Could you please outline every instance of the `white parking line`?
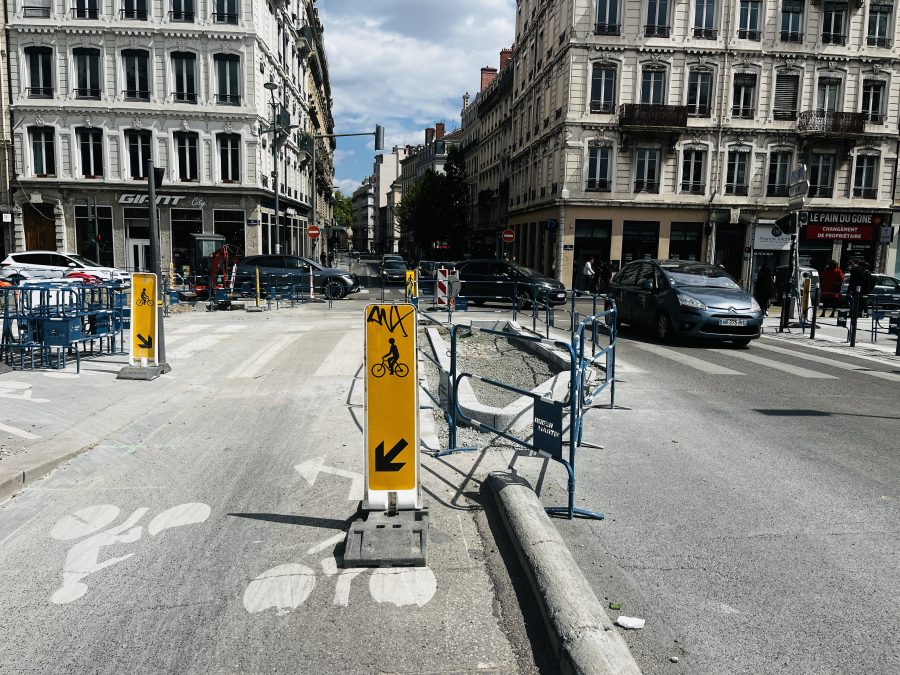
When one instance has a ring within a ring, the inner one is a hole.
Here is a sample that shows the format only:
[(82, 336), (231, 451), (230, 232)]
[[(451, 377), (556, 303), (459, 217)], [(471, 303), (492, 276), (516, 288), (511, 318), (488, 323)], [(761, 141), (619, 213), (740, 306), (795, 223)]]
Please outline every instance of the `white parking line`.
[(284, 334), (276, 337), (263, 349), (258, 352), (255, 357), (232, 372), (228, 377), (230, 379), (254, 377), (262, 372), (263, 367), (267, 364), (281, 351), (289, 345), (300, 338), (301, 336), (297, 334)]
[(197, 353), (215, 345), (225, 338), (221, 335), (206, 335), (193, 340), (167, 353), (167, 358), (172, 358), (176, 359), (187, 358)]
[(844, 370), (856, 372), (891, 381), (900, 381), (900, 374), (870, 370), (858, 365), (835, 360), (820, 356), (797, 351), (762, 343), (756, 343), (754, 347), (822, 364)]
[(745, 360), (762, 366), (771, 368), (792, 374), (802, 378), (813, 379), (838, 379), (833, 376), (828, 374), (792, 365), (779, 361), (768, 359), (743, 352), (719, 350), (714, 350), (718, 353), (725, 354), (731, 357)]
[(19, 429), (15, 427), (10, 426), (0, 423), (0, 431), (2, 431), (10, 434), (16, 436), (26, 439), (37, 439), (41, 437), (39, 436)]
[(658, 355), (690, 367), (705, 373), (717, 375), (744, 375), (744, 373), (721, 366), (669, 349), (650, 344), (634, 342), (629, 345)]

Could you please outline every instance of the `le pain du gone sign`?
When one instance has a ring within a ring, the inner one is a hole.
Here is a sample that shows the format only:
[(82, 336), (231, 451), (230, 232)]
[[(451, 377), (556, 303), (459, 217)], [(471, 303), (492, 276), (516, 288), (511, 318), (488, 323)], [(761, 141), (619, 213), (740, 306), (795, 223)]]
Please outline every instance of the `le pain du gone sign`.
[(872, 241), (876, 229), (891, 224), (891, 213), (847, 211), (838, 212), (809, 210), (806, 214), (806, 240), (841, 240)]

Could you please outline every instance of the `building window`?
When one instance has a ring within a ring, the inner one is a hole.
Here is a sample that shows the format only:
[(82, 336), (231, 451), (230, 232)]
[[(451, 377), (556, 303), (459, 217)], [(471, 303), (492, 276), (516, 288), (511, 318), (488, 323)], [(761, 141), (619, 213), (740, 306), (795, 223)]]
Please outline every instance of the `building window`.
[(607, 192), (611, 190), (611, 147), (607, 145), (592, 145), (589, 149), (588, 174), (586, 190), (591, 191), (596, 191)]
[(618, 18), (618, 0), (597, 0), (597, 17), (596, 19), (594, 33), (600, 35), (620, 35), (620, 24)]
[(125, 19), (145, 21), (148, 20), (148, 0), (123, 0), (123, 7), (121, 11), (121, 15)]
[(829, 198), (832, 196), (833, 184), (834, 155), (827, 153), (819, 153), (813, 152), (810, 157), (809, 174), (810, 189), (809, 187), (809, 197)]
[(773, 117), (777, 120), (796, 120), (798, 111), (799, 75), (787, 73), (776, 73), (775, 92), (773, 111)]
[(669, 15), (669, 0), (648, 0), (647, 21), (645, 28), (645, 36), (650, 37), (660, 37), (667, 38), (670, 36)]
[(693, 32), (693, 37), (700, 39), (717, 39), (716, 20), (716, 9), (715, 0), (695, 0), (695, 6)]
[(174, 99), (176, 102), (197, 103), (196, 80), (196, 54), (188, 52), (173, 52), (171, 56), (174, 75)]
[(238, 24), (238, 0), (215, 0), (215, 10), (213, 14), (213, 19), (215, 23)]
[(113, 235), (113, 225), (112, 206), (91, 206), (81, 205), (76, 205), (74, 209), (77, 249), (78, 254), (96, 262), (100, 265), (110, 267), (114, 266)]
[(885, 82), (878, 80), (864, 80), (862, 96), (862, 112), (865, 114), (868, 121), (875, 124), (882, 124), (884, 120), (883, 105), (885, 86)]
[(125, 89), (123, 93), (126, 100), (135, 101), (149, 101), (150, 97), (149, 72), (149, 55), (147, 51), (130, 49), (122, 51), (123, 64), (125, 79)]
[(665, 95), (666, 71), (659, 69), (645, 69), (642, 71), (641, 104), (657, 105), (661, 105), (665, 103)]
[(760, 30), (759, 25), (761, 0), (740, 0), (738, 38), (757, 41), (760, 41)]
[(782, 0), (780, 36), (781, 41), (790, 42), (803, 42), (803, 17), (804, 7), (803, 0)]
[(103, 135), (101, 129), (85, 128), (77, 128), (76, 132), (80, 153), (80, 175), (85, 178), (102, 178), (104, 174), (103, 151)]
[(75, 94), (76, 98), (93, 99), (99, 99), (101, 95), (101, 83), (100, 50), (91, 48), (75, 48), (73, 52), (76, 83)]
[(825, 2), (822, 22), (822, 40), (823, 44), (831, 44), (844, 45), (846, 41), (844, 22), (847, 9), (847, 4), (842, 2)]
[(25, 18), (50, 18), (51, 14), (51, 0), (26, 0), (27, 4), (22, 7), (22, 13)]
[(33, 172), (36, 177), (56, 176), (54, 129), (51, 127), (31, 127), (28, 131), (32, 149)]
[(750, 152), (745, 148), (736, 148), (729, 151), (727, 159), (727, 169), (725, 193), (731, 195), (746, 196), (748, 193), (749, 164)]
[(636, 152), (636, 159), (634, 189), (635, 192), (644, 192), (659, 193), (659, 160), (660, 152), (658, 148), (638, 148)]
[(752, 119), (755, 114), (755, 104), (756, 74), (739, 74), (734, 75), (734, 80), (732, 110), (732, 117)]
[(203, 230), (203, 211), (199, 209), (178, 209), (172, 208), (170, 214), (172, 237), (172, 259), (176, 273), (183, 274), (185, 266), (192, 266), (194, 241), (190, 234), (200, 234)]
[(788, 150), (773, 151), (770, 155), (766, 195), (772, 197), (783, 197), (788, 196), (789, 188), (789, 180), (790, 168), (793, 156), (792, 152)]
[(705, 194), (705, 176), (706, 150), (698, 148), (687, 148), (683, 150), (682, 161), (682, 174), (681, 191), (693, 194)]
[(702, 71), (692, 70), (689, 74), (687, 99), (688, 111), (689, 115), (700, 117), (709, 117), (711, 109), (712, 73), (709, 71)]
[(99, 0), (74, 0), (72, 11), (72, 17), (80, 19), (93, 19), (95, 20), (99, 18)]
[(867, 35), (867, 45), (872, 46), (891, 48), (892, 18), (892, 14), (893, 6), (889, 4), (872, 4), (869, 8), (868, 26)]
[(835, 112), (839, 110), (840, 104), (841, 79), (832, 77), (821, 77), (818, 82), (817, 95), (817, 111), (821, 113)]
[(221, 133), (217, 135), (217, 139), (219, 154), (219, 160), (220, 180), (223, 182), (240, 182), (241, 178), (241, 154), (240, 150), (241, 138), (238, 134)]
[(225, 236), (226, 244), (234, 250), (241, 252), (244, 250), (244, 240), (245, 212), (237, 210), (214, 210), (213, 215), (214, 233)]
[(178, 179), (184, 182), (195, 181), (199, 181), (198, 165), (198, 149), (199, 145), (197, 133), (180, 131), (174, 134), (176, 148)]
[(128, 151), (129, 165), (129, 172), (128, 177), (137, 180), (141, 180), (146, 179), (147, 175), (146, 170), (146, 162), (153, 158), (151, 152), (152, 136), (150, 130), (137, 130), (131, 129), (125, 131), (125, 138)]
[(172, 0), (172, 9), (170, 12), (170, 20), (174, 22), (182, 22), (191, 23), (195, 21), (195, 15), (194, 0)]
[(857, 155), (854, 176), (853, 196), (866, 199), (877, 199), (877, 179), (878, 157), (870, 154)]
[(241, 98), (240, 93), (240, 58), (236, 55), (216, 54), (214, 58), (217, 76), (217, 102), (221, 104), (234, 105), (240, 105)]
[(612, 66), (601, 64), (594, 64), (592, 70), (590, 110), (591, 113), (610, 113), (614, 112), (616, 88), (616, 69)]
[(24, 49), (28, 70), (28, 83), (27, 94), (29, 98), (53, 98), (53, 50), (48, 47), (28, 47)]

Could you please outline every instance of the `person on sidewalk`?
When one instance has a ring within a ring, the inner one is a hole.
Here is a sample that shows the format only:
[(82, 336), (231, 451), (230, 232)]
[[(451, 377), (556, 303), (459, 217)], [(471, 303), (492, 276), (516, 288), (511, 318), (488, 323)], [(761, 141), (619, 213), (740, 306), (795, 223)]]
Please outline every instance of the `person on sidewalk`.
[(593, 256), (588, 256), (582, 270), (582, 290), (589, 292), (591, 291), (595, 283), (595, 271), (593, 265), (594, 260)]
[(753, 291), (754, 298), (759, 305), (764, 316), (768, 316), (768, 310), (771, 303), (774, 290), (774, 280), (771, 271), (767, 265), (763, 265), (758, 269)]
[(825, 317), (826, 309), (830, 308), (831, 312), (830, 317), (834, 317), (837, 310), (842, 286), (844, 279), (844, 274), (836, 260), (831, 260), (821, 275), (821, 282), (822, 310), (821, 317)]

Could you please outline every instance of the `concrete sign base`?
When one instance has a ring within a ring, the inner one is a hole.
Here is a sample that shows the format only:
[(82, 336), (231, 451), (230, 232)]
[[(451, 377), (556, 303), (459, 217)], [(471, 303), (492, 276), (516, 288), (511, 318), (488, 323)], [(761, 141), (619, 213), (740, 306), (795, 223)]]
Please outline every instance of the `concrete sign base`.
[(429, 515), (427, 505), (421, 509), (391, 512), (366, 512), (360, 507), (361, 517), (355, 520), (351, 525), (345, 541), (344, 562), (346, 568), (360, 567), (426, 566)]
[(149, 381), (155, 379), (161, 375), (171, 371), (171, 367), (166, 363), (147, 367), (133, 366), (126, 366), (121, 369), (117, 375), (117, 379)]

